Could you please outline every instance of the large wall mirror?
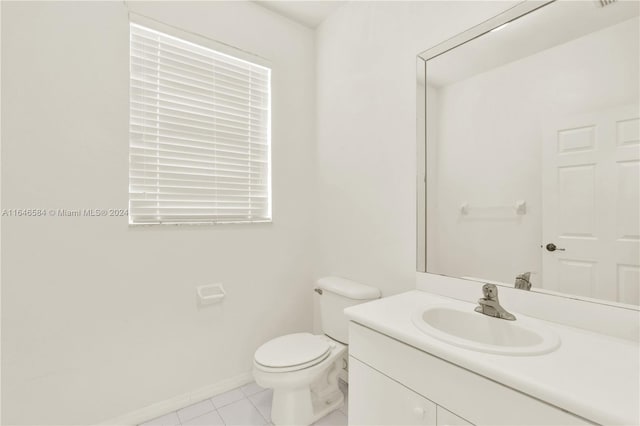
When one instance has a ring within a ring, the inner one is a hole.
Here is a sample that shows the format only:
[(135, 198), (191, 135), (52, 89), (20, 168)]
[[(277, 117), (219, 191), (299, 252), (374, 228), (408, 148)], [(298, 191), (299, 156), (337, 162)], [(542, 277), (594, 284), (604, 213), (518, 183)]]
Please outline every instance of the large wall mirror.
[(418, 56), (418, 271), (514, 286), (516, 276), (529, 272), (533, 291), (553, 292), (628, 305), (640, 305), (640, 1), (588, 1), (524, 2), (498, 16)]

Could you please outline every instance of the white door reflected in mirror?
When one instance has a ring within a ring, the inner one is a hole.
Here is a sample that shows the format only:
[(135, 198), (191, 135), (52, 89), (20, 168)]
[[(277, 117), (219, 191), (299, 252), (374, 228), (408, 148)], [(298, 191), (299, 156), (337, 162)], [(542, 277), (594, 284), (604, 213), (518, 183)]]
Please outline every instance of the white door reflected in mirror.
[(604, 110), (593, 113), (560, 118), (546, 128), (543, 142), (542, 175), (543, 241), (557, 241), (563, 247), (550, 250), (549, 243), (544, 246), (542, 260), (542, 281), (547, 289), (565, 293), (640, 305), (640, 282), (638, 282), (640, 266), (640, 196), (640, 150), (638, 146), (640, 130), (637, 107), (633, 106)]

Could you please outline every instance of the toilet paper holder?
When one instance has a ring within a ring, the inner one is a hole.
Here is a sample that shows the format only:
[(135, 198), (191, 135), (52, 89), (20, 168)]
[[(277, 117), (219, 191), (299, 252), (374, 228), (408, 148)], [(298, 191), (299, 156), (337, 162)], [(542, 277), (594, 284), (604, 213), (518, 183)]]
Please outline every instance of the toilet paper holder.
[(220, 283), (216, 283), (214, 284), (209, 284), (198, 286), (196, 289), (198, 300), (201, 304), (206, 305), (211, 304), (218, 303), (223, 300), (226, 295), (223, 285)]

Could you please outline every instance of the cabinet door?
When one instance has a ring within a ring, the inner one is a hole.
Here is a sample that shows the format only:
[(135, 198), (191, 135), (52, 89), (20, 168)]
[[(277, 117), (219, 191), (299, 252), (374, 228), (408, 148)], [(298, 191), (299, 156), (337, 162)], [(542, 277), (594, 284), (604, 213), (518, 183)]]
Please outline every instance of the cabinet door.
[(473, 426), (471, 423), (460, 417), (454, 414), (440, 406), (437, 406), (437, 426)]
[(425, 425), (436, 426), (436, 405), (432, 402), (354, 358), (350, 357), (349, 364), (349, 425), (401, 426)]

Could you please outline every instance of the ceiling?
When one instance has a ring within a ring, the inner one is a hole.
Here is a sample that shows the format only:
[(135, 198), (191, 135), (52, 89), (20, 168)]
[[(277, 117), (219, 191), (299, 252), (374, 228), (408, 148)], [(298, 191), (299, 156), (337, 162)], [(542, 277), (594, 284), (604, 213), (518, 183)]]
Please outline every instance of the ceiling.
[(272, 11), (295, 21), (310, 28), (316, 28), (324, 19), (347, 1), (308, 1), (304, 0), (300, 1), (255, 0), (256, 3)]

